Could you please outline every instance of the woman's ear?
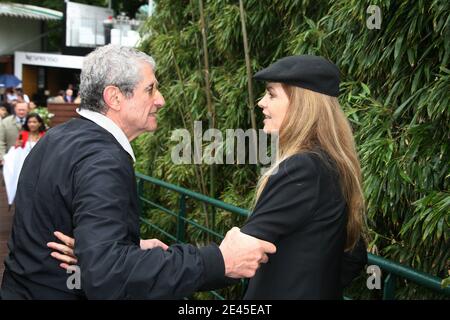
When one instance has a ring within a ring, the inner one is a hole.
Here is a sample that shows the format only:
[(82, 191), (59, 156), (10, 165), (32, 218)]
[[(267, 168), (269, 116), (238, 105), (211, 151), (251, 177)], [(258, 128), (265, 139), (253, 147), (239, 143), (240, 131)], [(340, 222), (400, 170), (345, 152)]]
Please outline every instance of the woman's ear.
[(119, 112), (121, 103), (123, 97), (121, 92), (120, 91), (116, 86), (110, 86), (112, 85), (105, 87), (104, 91), (103, 92), (103, 99), (108, 107)]

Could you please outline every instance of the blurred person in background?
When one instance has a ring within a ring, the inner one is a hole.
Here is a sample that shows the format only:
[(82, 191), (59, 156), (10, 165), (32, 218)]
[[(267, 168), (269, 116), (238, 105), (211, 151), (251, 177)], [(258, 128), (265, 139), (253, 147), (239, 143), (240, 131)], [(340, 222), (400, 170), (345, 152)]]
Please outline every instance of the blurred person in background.
[(5, 118), (10, 114), (10, 107), (9, 105), (5, 103), (1, 103), (0, 106), (0, 121)]
[(19, 133), (15, 146), (16, 148), (19, 147), (31, 150), (37, 142), (45, 133), (46, 129), (45, 124), (42, 118), (36, 113), (29, 113), (26, 118), (25, 123), (22, 129)]
[(45, 133), (46, 128), (43, 120), (37, 113), (29, 113), (21, 130), (18, 135), (14, 148), (10, 148), (7, 154), (4, 155), (4, 162), (3, 173), (9, 206), (14, 202), (19, 176), (24, 162), (31, 150)]
[(30, 100), (29, 96), (25, 93), (24, 93), (22, 88), (17, 88), (16, 90), (17, 96), (22, 98), (23, 101), (29, 103), (30, 101)]
[(10, 103), (14, 100), (17, 100), (18, 98), (17, 94), (14, 88), (7, 88), (6, 93), (6, 99), (8, 103)]
[(68, 89), (65, 91), (64, 100), (65, 102), (69, 103), (73, 103), (74, 98), (73, 95), (73, 91), (72, 89)]
[(0, 157), (1, 165), (3, 165), (3, 159), (4, 155), (8, 152), (11, 147), (15, 146), (19, 131), (20, 131), (25, 123), (27, 115), (29, 111), (28, 103), (22, 102), (17, 102), (14, 107), (14, 114), (8, 116), (1, 121), (0, 126)]

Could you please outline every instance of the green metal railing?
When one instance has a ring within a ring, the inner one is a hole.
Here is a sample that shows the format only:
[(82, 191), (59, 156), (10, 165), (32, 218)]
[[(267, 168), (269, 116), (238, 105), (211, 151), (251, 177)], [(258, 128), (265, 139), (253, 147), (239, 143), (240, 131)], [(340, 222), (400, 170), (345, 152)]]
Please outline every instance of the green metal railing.
[[(161, 180), (138, 173), (136, 173), (138, 188), (138, 193), (142, 212), (142, 204), (145, 203), (166, 213), (177, 218), (177, 223), (176, 234), (175, 236), (157, 226), (147, 219), (141, 216), (141, 221), (145, 224), (155, 229), (175, 241), (180, 243), (185, 242), (185, 229), (188, 223), (203, 231), (220, 239), (224, 239), (223, 235), (192, 220), (187, 218), (186, 209), (186, 200), (189, 198), (238, 215), (246, 217), (251, 213), (247, 210), (204, 195), (166, 182)], [(442, 288), (440, 278), (421, 272), (373, 254), (368, 253), (368, 264), (377, 266), (387, 274), (384, 281), (383, 292), (383, 300), (391, 300), (395, 299), (396, 283), (398, 279), (406, 279), (418, 285), (429, 289), (445, 296), (450, 297), (450, 286)], [(144, 183), (149, 183), (170, 190), (179, 194), (179, 205), (177, 213), (143, 197)], [(224, 299), (216, 291), (210, 292), (219, 299)]]

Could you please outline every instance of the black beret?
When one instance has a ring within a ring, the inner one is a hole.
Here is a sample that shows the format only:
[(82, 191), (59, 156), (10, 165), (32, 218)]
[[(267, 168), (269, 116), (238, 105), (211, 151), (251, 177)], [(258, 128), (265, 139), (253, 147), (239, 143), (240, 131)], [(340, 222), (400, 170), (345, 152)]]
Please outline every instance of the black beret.
[(280, 59), (268, 67), (258, 72), (254, 75), (254, 79), (263, 81), (278, 82), (307, 89), (324, 94), (337, 97), (339, 94), (339, 86), (340, 80), (338, 67), (322, 57), (310, 55), (298, 55), (285, 57)]

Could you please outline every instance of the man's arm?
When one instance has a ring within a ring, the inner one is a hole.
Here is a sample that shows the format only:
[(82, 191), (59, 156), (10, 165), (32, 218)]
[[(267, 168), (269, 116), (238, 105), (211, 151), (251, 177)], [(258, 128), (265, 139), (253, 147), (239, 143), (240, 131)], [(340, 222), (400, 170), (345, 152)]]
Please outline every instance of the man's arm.
[(179, 298), (192, 293), (200, 286), (226, 273), (222, 256), (218, 247), (213, 245), (199, 249), (190, 245), (175, 245), (165, 251), (160, 248), (144, 250), (130, 240), (128, 227), (130, 195), (126, 190), (131, 183), (135, 183), (128, 167), (109, 154), (100, 154), (93, 159), (85, 160), (76, 171), (74, 184), (75, 192), (73, 201), (75, 249), (75, 254), (78, 258), (81, 274), (82, 287), (88, 298), (101, 299), (123, 299), (127, 298), (144, 299), (162, 299)]

